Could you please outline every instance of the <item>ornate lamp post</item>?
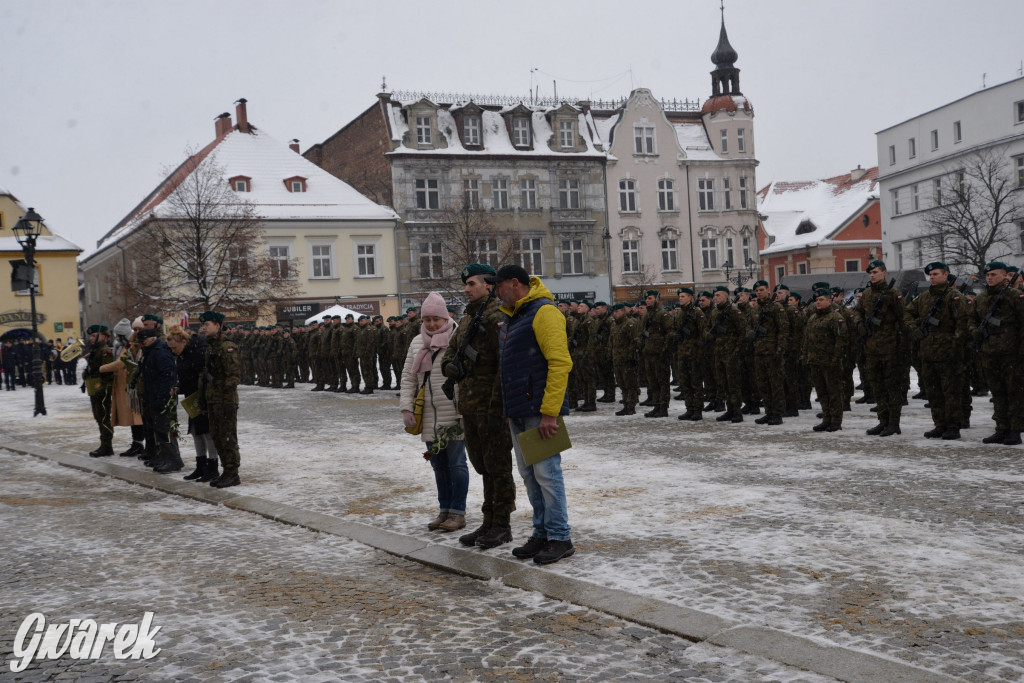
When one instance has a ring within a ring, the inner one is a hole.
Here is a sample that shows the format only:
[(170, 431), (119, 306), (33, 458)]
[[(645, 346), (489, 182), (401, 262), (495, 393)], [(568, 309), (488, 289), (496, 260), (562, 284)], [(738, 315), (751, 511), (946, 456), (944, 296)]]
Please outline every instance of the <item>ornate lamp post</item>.
[[(730, 260), (725, 261), (722, 265), (722, 269), (725, 274), (725, 279), (727, 283), (735, 283), (737, 287), (742, 286), (743, 283), (753, 278), (755, 274), (760, 272), (760, 268), (758, 263), (748, 257), (743, 267), (735, 268)], [(734, 269), (736, 273), (735, 279), (730, 279), (730, 274)]]
[(46, 415), (46, 411), (43, 393), (42, 360), (40, 354), (35, 301), (35, 263), (34, 258), (37, 238), (41, 235), (43, 218), (30, 207), (27, 213), (23, 215), (13, 228), (17, 241), (21, 245), (29, 271), (29, 288), (32, 328), (32, 380), (35, 393), (35, 407), (33, 416)]

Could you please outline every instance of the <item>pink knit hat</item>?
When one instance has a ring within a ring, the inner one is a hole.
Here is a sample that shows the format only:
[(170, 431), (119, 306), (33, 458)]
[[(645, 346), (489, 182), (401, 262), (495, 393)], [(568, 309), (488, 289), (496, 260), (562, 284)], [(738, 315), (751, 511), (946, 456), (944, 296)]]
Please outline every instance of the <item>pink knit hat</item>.
[(437, 292), (431, 292), (426, 298), (421, 306), (420, 313), (421, 317), (430, 316), (440, 317), (444, 318), (449, 317), (446, 304), (442, 296)]

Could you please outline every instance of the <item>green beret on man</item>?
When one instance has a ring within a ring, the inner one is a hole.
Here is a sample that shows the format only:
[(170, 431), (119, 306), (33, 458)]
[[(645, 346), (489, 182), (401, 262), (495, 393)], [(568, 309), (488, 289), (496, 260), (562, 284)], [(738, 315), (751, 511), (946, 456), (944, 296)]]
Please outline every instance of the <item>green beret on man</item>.
[(200, 314), (199, 319), (200, 323), (213, 322), (220, 324), (225, 320), (225, 315), (219, 312), (210, 310), (212, 311), (206, 311)]
[(999, 270), (1008, 271), (1008, 265), (1001, 261), (993, 261), (986, 264), (984, 269), (984, 273), (988, 273), (995, 270)]
[(1018, 272), (1020, 270), (1018, 266), (1012, 265), (1008, 265), (1007, 270), (1008, 274), (1014, 274)]
[(830, 282), (824, 281), (817, 281), (812, 286), (812, 290), (825, 289), (827, 290), (831, 288)]
[(142, 321), (155, 321), (158, 325), (162, 325), (163, 321), (162, 317), (156, 314), (151, 313), (147, 313), (142, 315)]
[(621, 302), (613, 305), (611, 308), (612, 311), (625, 309), (629, 307), (626, 303)]
[(823, 296), (831, 298), (831, 293), (829, 289), (825, 288), (819, 288), (814, 290), (813, 295), (815, 299)]
[(595, 308), (608, 305), (607, 302), (603, 301), (598, 301), (594, 302), (593, 307)]
[(777, 292), (781, 290), (790, 291), (790, 287), (786, 284), (784, 283), (780, 283), (775, 286), (774, 291)]
[(495, 268), (489, 264), (473, 263), (463, 268), (460, 274), (461, 279), (464, 285), (469, 278), (476, 275), (490, 276), (494, 276), (497, 274)]
[(714, 292), (720, 292), (718, 291), (725, 292), (726, 294), (730, 294), (730, 291), (728, 287), (724, 285), (719, 285), (714, 288)]
[(700, 292), (699, 297), (711, 298), (713, 297), (713, 293), (712, 292), (707, 290), (704, 290)]
[(108, 326), (101, 324), (97, 324), (90, 326), (87, 330), (87, 334), (100, 333), (109, 333), (109, 330)]
[(876, 259), (869, 262), (864, 272), (869, 272), (876, 268), (880, 268), (883, 270), (887, 270), (885, 263), (881, 260)]
[(648, 296), (653, 296), (661, 298), (660, 297), (660, 293), (658, 290), (650, 289), (645, 292), (645, 297)]
[(764, 286), (762, 287), (768, 288), (769, 287), (769, 283), (765, 280), (761, 279), (762, 280), (758, 280), (753, 283), (753, 289), (756, 289), (755, 290), (759, 287)]
[(933, 270), (943, 270), (949, 273), (949, 268), (947, 264), (941, 261), (937, 261), (927, 264), (924, 268), (925, 274), (929, 274)]
[(677, 289), (677, 295), (684, 293), (694, 297), (694, 289), (687, 287), (681, 287)]
[(802, 297), (800, 293), (796, 292), (791, 292), (790, 296), (794, 298), (798, 301), (802, 300)]

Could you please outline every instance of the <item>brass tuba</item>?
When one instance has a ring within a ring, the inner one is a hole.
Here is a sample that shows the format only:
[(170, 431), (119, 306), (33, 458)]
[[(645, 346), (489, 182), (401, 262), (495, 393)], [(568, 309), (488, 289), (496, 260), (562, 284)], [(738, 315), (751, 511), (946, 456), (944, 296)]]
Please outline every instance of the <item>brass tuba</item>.
[(78, 358), (82, 354), (83, 346), (82, 340), (76, 339), (73, 343), (64, 348), (60, 353), (60, 357), (63, 362), (70, 362)]

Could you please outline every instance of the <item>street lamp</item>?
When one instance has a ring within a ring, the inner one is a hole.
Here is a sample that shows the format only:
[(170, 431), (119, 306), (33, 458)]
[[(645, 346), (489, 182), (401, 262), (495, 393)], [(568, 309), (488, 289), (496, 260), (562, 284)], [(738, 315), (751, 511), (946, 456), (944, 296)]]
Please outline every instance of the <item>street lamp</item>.
[[(738, 287), (743, 285), (743, 283), (753, 278), (755, 274), (760, 272), (759, 263), (748, 257), (743, 267), (735, 268), (730, 260), (726, 260), (722, 265), (722, 269), (725, 274), (725, 279), (728, 284), (734, 282)], [(730, 279), (730, 273), (736, 269), (736, 274), (735, 279)]]
[(43, 218), (30, 207), (27, 213), (21, 217), (12, 229), (18, 242), (22, 248), (29, 271), (29, 288), (32, 330), (32, 379), (35, 392), (35, 407), (33, 416), (46, 415), (46, 411), (43, 393), (42, 360), (40, 355), (35, 298), (35, 257), (36, 242), (41, 233)]

